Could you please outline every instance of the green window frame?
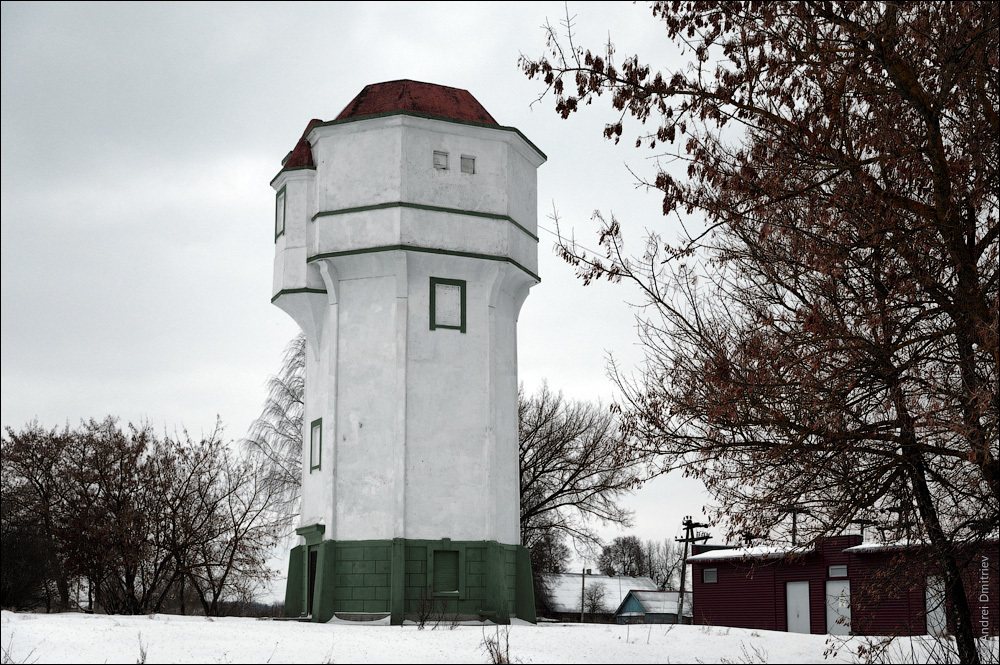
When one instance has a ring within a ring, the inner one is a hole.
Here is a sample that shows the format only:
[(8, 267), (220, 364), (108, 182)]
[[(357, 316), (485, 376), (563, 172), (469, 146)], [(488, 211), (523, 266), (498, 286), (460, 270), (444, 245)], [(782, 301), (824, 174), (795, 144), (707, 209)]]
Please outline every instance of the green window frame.
[[(429, 314), (430, 330), (443, 329), (459, 330), (462, 334), (466, 333), (467, 314), (466, 309), (466, 300), (467, 282), (463, 280), (430, 277), (430, 310)], [(438, 322), (437, 299), (438, 286), (459, 288), (459, 306), (460, 312), (458, 326), (451, 322)]]
[(285, 221), (287, 209), (287, 198), (286, 187), (282, 186), (276, 194), (275, 205), (275, 241), (285, 233)]
[(310, 473), (314, 470), (319, 470), (321, 467), (322, 445), (322, 418), (311, 421), (310, 428)]

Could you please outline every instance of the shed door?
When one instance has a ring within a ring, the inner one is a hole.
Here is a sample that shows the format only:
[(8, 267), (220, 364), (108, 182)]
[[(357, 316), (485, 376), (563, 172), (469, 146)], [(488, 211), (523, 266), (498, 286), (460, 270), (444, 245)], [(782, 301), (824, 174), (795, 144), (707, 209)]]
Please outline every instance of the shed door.
[(926, 632), (930, 635), (940, 636), (947, 632), (947, 625), (944, 588), (943, 580), (938, 577), (928, 577), (926, 584), (925, 598), (926, 618)]
[(830, 580), (826, 582), (826, 632), (834, 635), (845, 635), (850, 634), (850, 582), (844, 578), (840, 580)]
[(786, 582), (786, 600), (787, 632), (810, 633), (809, 586), (809, 581)]

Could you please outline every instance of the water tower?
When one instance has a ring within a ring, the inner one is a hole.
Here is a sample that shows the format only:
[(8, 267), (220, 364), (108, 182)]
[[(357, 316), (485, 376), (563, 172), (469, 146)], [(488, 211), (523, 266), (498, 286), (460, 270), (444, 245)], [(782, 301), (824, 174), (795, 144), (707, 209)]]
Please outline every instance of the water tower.
[(427, 608), (504, 623), (512, 616), (535, 620), (529, 553), (520, 545), (516, 327), (519, 310), (530, 288), (537, 283), (537, 170), (546, 156), (515, 128), (502, 126), (465, 90), (402, 79), (366, 86), (333, 121), (313, 120), (271, 184), (276, 191), (273, 302), (296, 321), (307, 337), (301, 524), (299, 545), (291, 551), (285, 613), (313, 619), (390, 617), (394, 624)]

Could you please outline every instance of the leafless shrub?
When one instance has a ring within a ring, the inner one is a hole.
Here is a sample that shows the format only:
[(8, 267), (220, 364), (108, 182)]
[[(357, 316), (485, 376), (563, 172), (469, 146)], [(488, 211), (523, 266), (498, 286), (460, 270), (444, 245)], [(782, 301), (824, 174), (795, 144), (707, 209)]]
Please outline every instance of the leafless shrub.
[[(943, 665), (949, 665), (962, 663), (954, 635), (923, 635), (910, 637), (877, 637), (865, 638), (856, 650), (857, 659), (863, 663), (880, 664), (887, 663), (935, 663)], [(1000, 642), (996, 637), (976, 640), (980, 662), (984, 664), (995, 665), (1000, 661), (998, 649)]]
[(434, 630), (442, 624), (446, 619), (448, 612), (449, 602), (449, 598), (442, 598), (438, 605), (438, 610), (436, 613), (436, 618), (432, 630)]
[(421, 594), (417, 602), (417, 624), (418, 630), (423, 630), (433, 613), (434, 605), (433, 599), (428, 597), (425, 589), (421, 589)]
[(511, 659), (509, 645), (509, 625), (501, 628), (497, 625), (494, 636), (487, 634), (486, 629), (483, 629), (483, 639), (480, 645), (483, 650), (485, 650), (489, 658), (489, 662), (495, 664), (505, 664), (518, 662)]
[(138, 636), (139, 648), (139, 656), (137, 659), (137, 665), (143, 665), (147, 662), (148, 648), (148, 643), (144, 643), (140, 632)]
[(3, 665), (10, 665), (28, 663), (35, 663), (39, 659), (32, 660), (28, 660), (36, 653), (34, 648), (25, 656), (23, 660), (18, 661), (13, 658), (12, 654), (13, 630), (9, 637), (7, 645), (5, 646), (0, 645), (0, 662)]
[(768, 653), (766, 649), (763, 645), (759, 646), (742, 642), (741, 645), (741, 654), (742, 652), (741, 662), (749, 664), (759, 663), (764, 664), (768, 662)]

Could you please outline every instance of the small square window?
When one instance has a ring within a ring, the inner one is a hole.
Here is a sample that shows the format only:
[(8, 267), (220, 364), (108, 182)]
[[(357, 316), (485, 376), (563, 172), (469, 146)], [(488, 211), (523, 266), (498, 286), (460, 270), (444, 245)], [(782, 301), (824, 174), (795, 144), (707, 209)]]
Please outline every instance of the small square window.
[(275, 221), (275, 241), (280, 236), (284, 234), (285, 228), (286, 198), (286, 190), (283, 186), (278, 192), (276, 196)]
[(828, 573), (829, 577), (833, 578), (838, 577), (847, 577), (848, 573), (848, 569), (847, 565), (834, 565), (828, 567)]
[(321, 468), (322, 438), (322, 418), (311, 422), (310, 437), (310, 472)]
[(466, 333), (466, 282), (462, 280), (455, 280), (430, 277), (430, 331), (441, 328), (458, 330), (462, 333)]
[(433, 156), (433, 164), (435, 169), (444, 170), (448, 170), (448, 152), (434, 151)]
[(474, 174), (475, 172), (475, 157), (462, 155), (461, 158), (461, 173)]
[(713, 568), (709, 568), (707, 569), (703, 569), (703, 583), (717, 583), (717, 569)]

